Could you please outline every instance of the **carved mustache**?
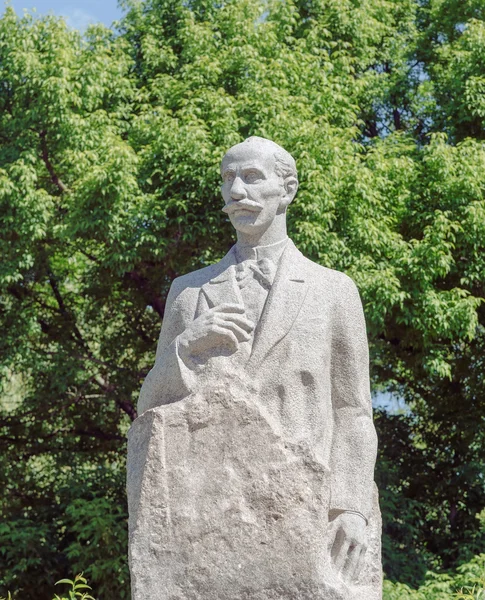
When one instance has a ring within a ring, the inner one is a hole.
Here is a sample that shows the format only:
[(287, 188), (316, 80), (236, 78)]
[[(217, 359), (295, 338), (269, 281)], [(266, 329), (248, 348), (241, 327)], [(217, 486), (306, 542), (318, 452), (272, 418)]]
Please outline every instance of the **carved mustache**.
[(222, 208), (222, 211), (227, 214), (231, 214), (239, 210), (245, 210), (253, 212), (259, 212), (263, 209), (262, 205), (256, 202), (249, 200), (245, 200), (243, 201), (234, 201), (229, 203)]

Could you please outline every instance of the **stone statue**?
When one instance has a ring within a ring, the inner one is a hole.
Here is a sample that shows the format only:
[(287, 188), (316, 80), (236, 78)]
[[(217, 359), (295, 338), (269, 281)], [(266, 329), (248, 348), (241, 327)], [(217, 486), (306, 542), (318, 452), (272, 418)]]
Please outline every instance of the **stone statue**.
[(220, 262), (176, 279), (170, 289), (154, 366), (144, 381), (138, 404), (139, 416), (130, 429), (128, 457), (128, 494), (130, 518), (130, 562), (133, 600), (297, 600), (372, 600), (381, 598), (380, 519), (373, 474), (376, 455), (376, 435), (372, 419), (365, 321), (358, 292), (350, 277), (307, 260), (287, 236), (286, 212), (298, 189), (296, 163), (290, 154), (273, 141), (254, 136), (228, 150), (221, 164), (223, 207), (237, 233), (237, 242)]

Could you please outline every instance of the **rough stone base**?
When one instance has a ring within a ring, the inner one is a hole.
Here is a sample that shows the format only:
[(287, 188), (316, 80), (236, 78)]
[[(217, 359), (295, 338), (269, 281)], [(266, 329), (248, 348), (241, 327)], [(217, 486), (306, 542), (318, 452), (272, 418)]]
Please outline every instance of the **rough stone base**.
[(328, 503), (328, 471), (316, 461), (308, 448), (285, 441), (267, 414), (249, 397), (234, 397), (230, 390), (221, 386), (204, 397), (193, 396), (183, 401), (149, 410), (134, 422), (129, 433), (128, 470), (128, 494), (130, 521), (130, 564), (133, 600), (377, 600), (381, 598), (380, 546), (380, 525), (377, 508), (376, 517), (369, 526), (370, 546), (359, 584), (349, 590), (335, 574), (329, 563), (326, 542)]

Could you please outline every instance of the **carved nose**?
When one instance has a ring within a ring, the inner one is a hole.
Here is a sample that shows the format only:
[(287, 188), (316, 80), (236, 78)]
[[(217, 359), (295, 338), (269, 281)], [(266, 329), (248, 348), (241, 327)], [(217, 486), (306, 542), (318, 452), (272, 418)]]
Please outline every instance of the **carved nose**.
[(234, 200), (240, 200), (246, 197), (246, 193), (243, 185), (242, 184), (241, 180), (238, 176), (234, 181), (230, 191), (231, 198)]

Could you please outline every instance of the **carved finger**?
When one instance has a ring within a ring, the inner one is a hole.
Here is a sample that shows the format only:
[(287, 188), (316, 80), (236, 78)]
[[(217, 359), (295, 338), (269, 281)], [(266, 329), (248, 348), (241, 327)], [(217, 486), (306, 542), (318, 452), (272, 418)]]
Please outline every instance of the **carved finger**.
[(367, 550), (367, 548), (364, 544), (361, 548), (361, 551), (355, 567), (354, 571), (351, 576), (352, 580), (355, 581), (357, 580), (360, 574), (365, 563), (365, 558)]
[(230, 321), (237, 324), (240, 327), (249, 333), (253, 331), (254, 327), (254, 323), (244, 316), (242, 315), (231, 313), (223, 313), (217, 316), (224, 321)]
[(223, 319), (218, 319), (215, 324), (213, 328), (218, 327), (223, 328), (233, 333), (233, 334), (238, 342), (248, 341), (250, 338), (249, 334), (235, 323), (231, 321), (221, 320)]
[(343, 578), (348, 582), (352, 582), (362, 551), (362, 546), (358, 545), (350, 548), (348, 554), (347, 559), (343, 566), (342, 573)]
[(339, 528), (335, 524), (331, 522), (328, 527), (327, 534), (327, 543), (328, 551), (331, 555), (333, 559), (338, 552), (338, 546), (336, 542), (336, 538), (339, 531)]
[(338, 572), (341, 572), (346, 561), (348, 557), (348, 552), (351, 544), (349, 539), (345, 538), (339, 548), (338, 553), (334, 561), (335, 567)]

